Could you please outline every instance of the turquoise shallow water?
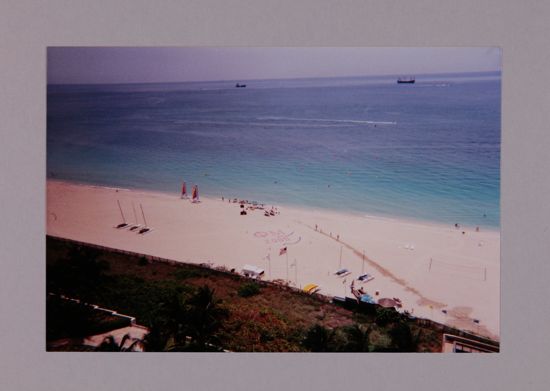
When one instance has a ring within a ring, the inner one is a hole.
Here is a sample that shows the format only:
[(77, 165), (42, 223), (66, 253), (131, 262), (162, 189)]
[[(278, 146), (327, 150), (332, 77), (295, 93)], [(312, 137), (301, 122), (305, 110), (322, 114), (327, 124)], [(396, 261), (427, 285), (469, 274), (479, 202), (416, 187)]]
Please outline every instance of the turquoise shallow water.
[(196, 183), (204, 195), (248, 198), (262, 202), (332, 209), (349, 212), (499, 228), (500, 146), (500, 74), (456, 74), (418, 77), (415, 85), (397, 85), (393, 77), (245, 81), (247, 88), (234, 88), (235, 82), (174, 83), (163, 84), (48, 86), (47, 133), (47, 169), (49, 177), (103, 185), (178, 192), (183, 179), (190, 185)]

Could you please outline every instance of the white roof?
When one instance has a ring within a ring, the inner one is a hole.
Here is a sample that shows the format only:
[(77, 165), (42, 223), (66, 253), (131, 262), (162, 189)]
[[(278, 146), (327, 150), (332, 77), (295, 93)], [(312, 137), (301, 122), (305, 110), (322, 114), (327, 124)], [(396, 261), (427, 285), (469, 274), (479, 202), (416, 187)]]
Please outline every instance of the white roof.
[(247, 272), (251, 272), (259, 274), (263, 272), (264, 272), (264, 270), (256, 266), (247, 264), (243, 266), (242, 270)]

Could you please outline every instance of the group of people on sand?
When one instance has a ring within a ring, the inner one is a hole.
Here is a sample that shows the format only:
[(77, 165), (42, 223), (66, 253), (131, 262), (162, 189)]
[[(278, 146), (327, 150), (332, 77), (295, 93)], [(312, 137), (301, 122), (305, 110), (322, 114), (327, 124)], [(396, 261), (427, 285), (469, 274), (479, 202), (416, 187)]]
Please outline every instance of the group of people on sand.
[[(260, 210), (264, 210), (264, 216), (268, 217), (273, 216), (280, 214), (279, 210), (273, 206), (269, 209), (266, 208), (264, 204), (259, 203), (255, 201), (244, 200), (240, 200), (236, 198), (230, 199), (229, 197), (228, 199), (227, 199), (229, 203), (236, 203), (240, 204), (240, 208), (242, 209), (240, 213), (242, 215), (246, 215), (247, 211)], [(221, 196), (222, 202), (225, 202), (225, 196)]]
[(276, 214), (280, 214), (280, 213), (277, 209), (272, 206), (272, 208), (268, 211), (269, 210), (264, 210), (264, 216), (268, 217), (278, 215)]
[[(455, 222), (454, 226), (456, 229), (460, 229), (460, 224), (456, 223)], [(480, 232), (480, 230), (479, 226), (476, 226), (475, 230), (476, 232)], [(462, 234), (465, 235), (466, 231), (462, 231)]]
[[(355, 289), (355, 280), (352, 280), (350, 287), (351, 293), (359, 300), (361, 296), (367, 294), (363, 287), (358, 288), (360, 289)], [(377, 293), (378, 295), (378, 290)]]
[[(319, 228), (317, 224), (315, 224), (315, 231), (322, 233), (323, 233), (323, 230)], [(340, 235), (338, 234), (336, 234), (335, 237), (338, 242), (340, 238)], [(332, 239), (333, 235), (332, 232), (329, 232), (329, 235)]]
[[(367, 293), (362, 286), (358, 289), (356, 289), (354, 285), (356, 280), (352, 280), (352, 282), (350, 286), (351, 292), (355, 298), (359, 301), (360, 301), (362, 296), (367, 294)], [(393, 306), (397, 309), (398, 308), (402, 308), (403, 306), (402, 302), (399, 298), (395, 297), (392, 298), (392, 299), (395, 305)], [(377, 298), (380, 294), (379, 290), (375, 291), (375, 295)]]
[[(460, 225), (459, 223), (455, 223), (454, 226), (456, 229), (460, 229)], [(480, 227), (478, 226), (476, 226), (475, 230), (476, 232), (480, 232)], [(464, 231), (462, 231), (462, 233), (464, 236), (466, 232)], [(485, 217), (486, 217), (485, 213), (484, 216)]]

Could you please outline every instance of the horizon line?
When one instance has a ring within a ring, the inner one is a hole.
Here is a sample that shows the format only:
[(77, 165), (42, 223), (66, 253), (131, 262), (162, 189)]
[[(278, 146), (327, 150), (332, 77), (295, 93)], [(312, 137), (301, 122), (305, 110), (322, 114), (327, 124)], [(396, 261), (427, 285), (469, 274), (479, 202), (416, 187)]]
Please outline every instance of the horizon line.
[[(359, 78), (392, 77), (400, 77), (404, 74), (389, 73), (387, 74), (348, 75), (346, 76), (314, 76), (298, 77), (264, 78), (242, 79), (225, 79), (203, 80), (168, 81), (119, 82), (114, 82), (110, 83), (106, 82), (60, 83), (52, 83), (46, 82), (46, 86), (77, 85), (124, 85), (147, 84), (167, 84), (190, 83), (221, 82), (250, 81), (286, 80), (329, 79), (339, 78), (344, 79)], [(470, 71), (448, 72), (420, 73), (414, 75), (415, 79), (417, 75), (434, 75), (475, 74), (503, 73), (501, 69), (496, 70), (484, 71)]]

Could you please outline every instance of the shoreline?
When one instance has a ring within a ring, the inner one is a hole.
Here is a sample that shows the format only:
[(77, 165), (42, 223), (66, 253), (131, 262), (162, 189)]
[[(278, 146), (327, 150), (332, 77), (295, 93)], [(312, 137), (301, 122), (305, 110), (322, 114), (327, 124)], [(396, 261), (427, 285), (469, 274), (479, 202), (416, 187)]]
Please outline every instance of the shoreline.
[[(281, 214), (265, 218), (262, 212), (252, 211), (246, 216), (239, 216), (240, 205), (209, 197), (201, 197), (201, 203), (193, 204), (174, 194), (145, 190), (126, 189), (78, 183), (55, 179), (47, 179), (47, 234), (190, 263), (210, 263), (240, 270), (245, 263), (264, 268), (266, 280), (282, 279), (299, 288), (311, 282), (318, 284), (323, 295), (350, 296), (349, 283), (363, 272), (371, 274), (376, 279), (361, 285), (374, 297), (399, 297), (403, 302), (403, 308), (415, 315), (498, 339), (499, 332), (500, 286), (500, 235), (499, 231), (456, 229), (449, 225), (423, 224), (402, 220), (360, 216), (325, 210), (312, 210), (281, 205), (277, 207)], [(141, 202), (153, 231), (144, 235), (112, 228), (122, 220), (116, 203), (119, 198), (130, 223), (135, 222), (131, 206)], [(340, 267), (348, 268), (353, 274), (339, 279), (332, 273)], [(278, 255), (283, 246), (289, 248), (285, 255)]]
[[(296, 210), (303, 210), (314, 213), (326, 213), (338, 215), (344, 217), (361, 217), (370, 220), (378, 220), (410, 225), (440, 228), (450, 228), (458, 230), (474, 231), (477, 226), (460, 223), (458, 229), (454, 227), (452, 223), (443, 223), (445, 222), (409, 217), (411, 216), (383, 215), (371, 214), (359, 211), (343, 210), (318, 207), (280, 202), (276, 203), (264, 203), (264, 205), (271, 205)], [(112, 190), (146, 193), (162, 196), (172, 196), (179, 199), (177, 191), (172, 192), (139, 188), (127, 188), (114, 185), (105, 185), (79, 181), (53, 178), (46, 178), (46, 183), (50, 182), (54, 183), (57, 182), (72, 185)], [(479, 225), (479, 228), (486, 232), (492, 232), (500, 234), (501, 228), (490, 225)], [(200, 195), (200, 199), (221, 200), (222, 195), (215, 197), (211, 195)]]

